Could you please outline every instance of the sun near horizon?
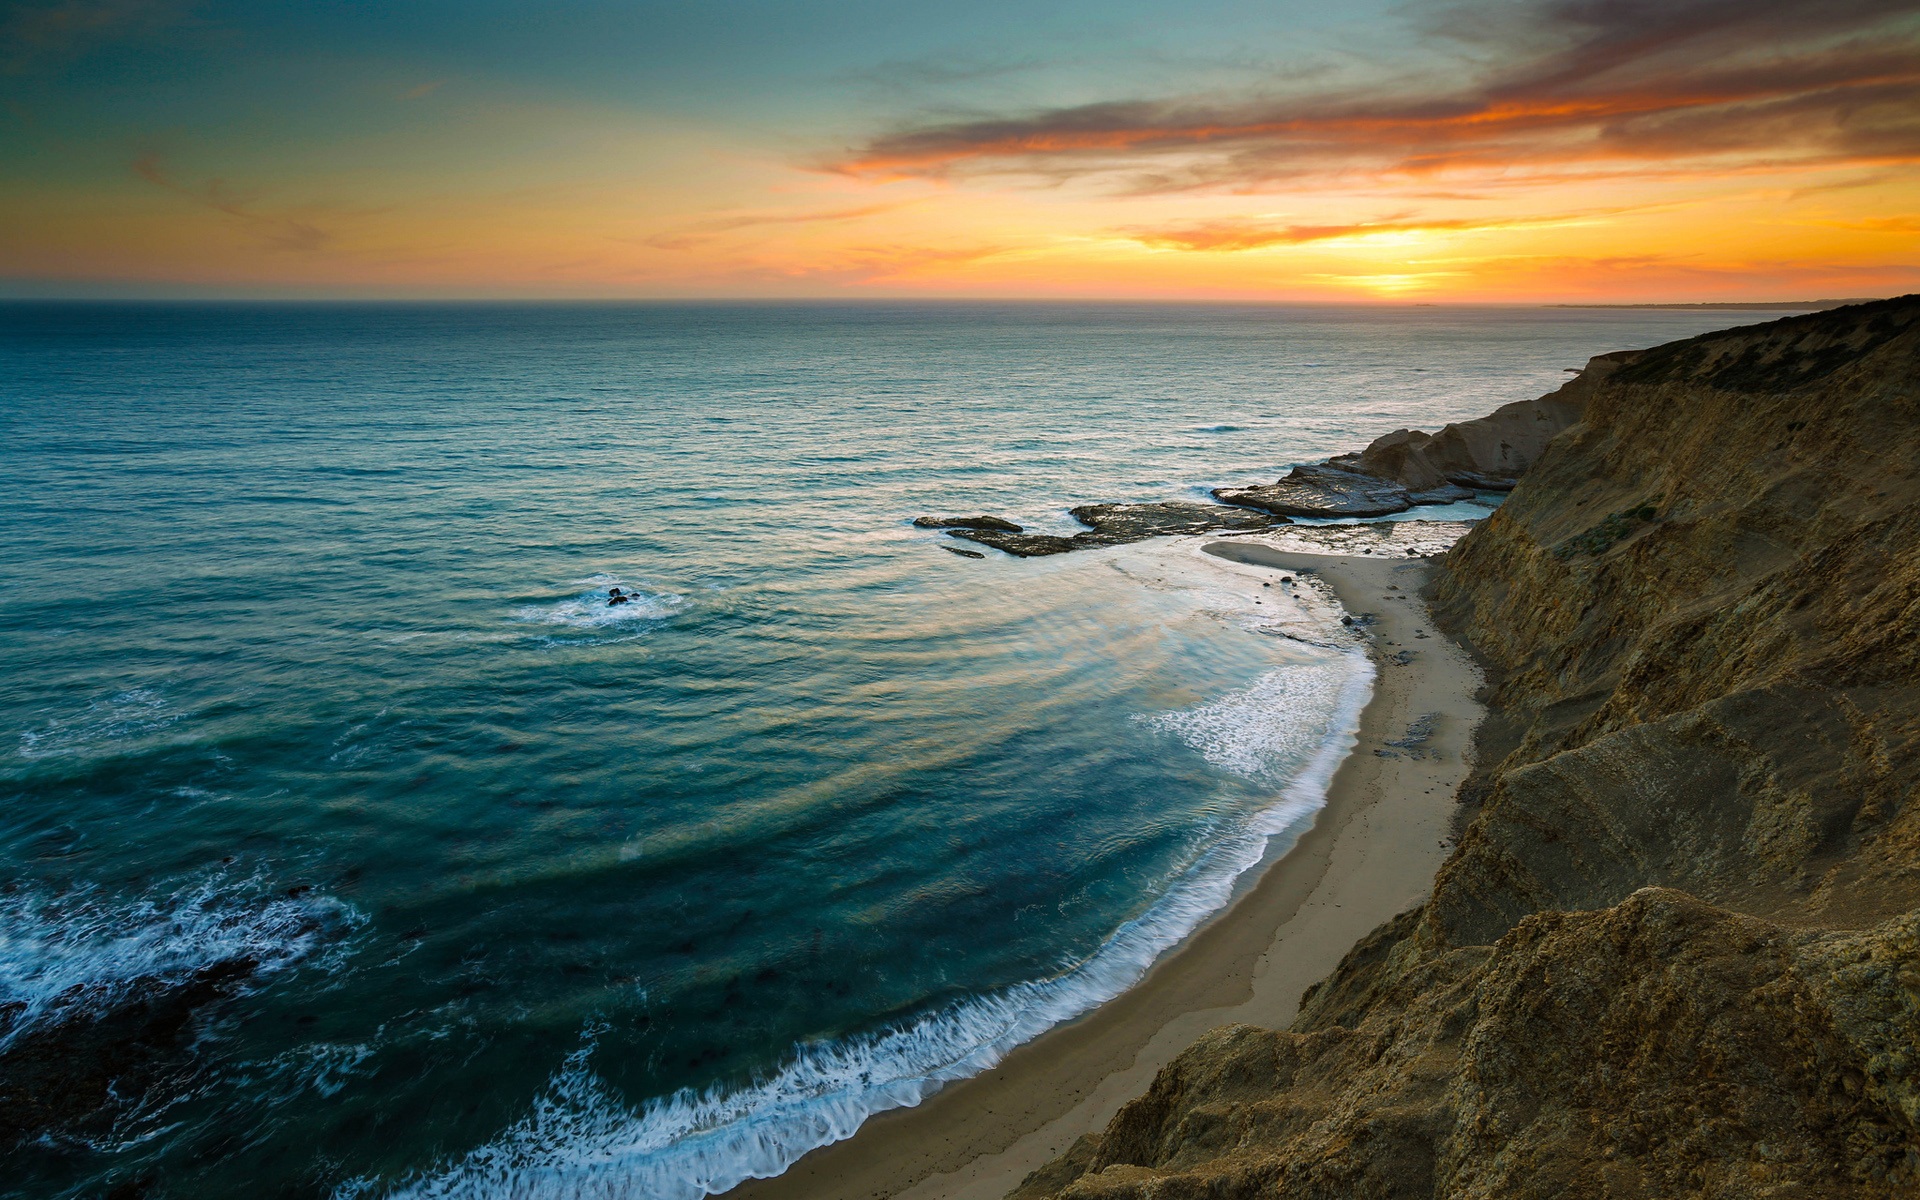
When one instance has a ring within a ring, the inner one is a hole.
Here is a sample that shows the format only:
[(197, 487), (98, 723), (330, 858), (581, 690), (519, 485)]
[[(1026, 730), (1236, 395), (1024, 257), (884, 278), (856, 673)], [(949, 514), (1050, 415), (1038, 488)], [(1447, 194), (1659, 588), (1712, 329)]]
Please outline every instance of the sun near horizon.
[(983, 3), (965, 7), (787, 2), (410, 5), (344, 9), (172, 0), (41, 0), (0, 8), (0, 297), (626, 298), (1072, 298), (1474, 303), (1750, 302), (1886, 295), (1920, 289), (1920, 7), (1906, 1), (1563, 0), (1444, 3)]

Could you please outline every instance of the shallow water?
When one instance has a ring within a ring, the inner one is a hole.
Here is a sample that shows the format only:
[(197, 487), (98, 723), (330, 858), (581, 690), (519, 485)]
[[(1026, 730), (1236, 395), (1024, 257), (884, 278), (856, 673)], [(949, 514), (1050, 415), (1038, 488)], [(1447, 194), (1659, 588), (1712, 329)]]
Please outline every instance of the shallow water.
[[(7, 456), (0, 543), (0, 796), (0, 1051), (242, 957), (253, 978), (166, 1054), (165, 1087), (13, 1152), (13, 1194), (68, 1195), (144, 1180), (153, 1195), (636, 1195), (691, 1198), (779, 1166), (1120, 990), (1225, 897), (1236, 874), (1312, 816), (1369, 677), (1324, 595), (1276, 590), (1177, 541), (1034, 561), (959, 559), (909, 519), (924, 512), (995, 512), (1059, 530), (1073, 502), (1197, 497), (1408, 425), (1431, 427), (1546, 391), (1590, 354), (1715, 328), (1727, 313), (1086, 305), (286, 306), (0, 306), (0, 409)], [(609, 609), (614, 585), (641, 599)]]

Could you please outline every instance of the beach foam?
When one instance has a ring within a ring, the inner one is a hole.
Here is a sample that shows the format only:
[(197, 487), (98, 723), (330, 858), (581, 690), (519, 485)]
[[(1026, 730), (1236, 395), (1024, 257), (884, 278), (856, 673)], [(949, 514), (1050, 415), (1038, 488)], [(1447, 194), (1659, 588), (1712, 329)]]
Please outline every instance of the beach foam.
[(1320, 732), (1298, 719), (1301, 712), (1339, 712), (1353, 673), (1335, 665), (1293, 666), (1273, 670), (1251, 686), (1204, 705), (1151, 717), (1149, 723), (1180, 736), (1214, 766), (1252, 780), (1277, 782), (1286, 765), (1310, 756)]

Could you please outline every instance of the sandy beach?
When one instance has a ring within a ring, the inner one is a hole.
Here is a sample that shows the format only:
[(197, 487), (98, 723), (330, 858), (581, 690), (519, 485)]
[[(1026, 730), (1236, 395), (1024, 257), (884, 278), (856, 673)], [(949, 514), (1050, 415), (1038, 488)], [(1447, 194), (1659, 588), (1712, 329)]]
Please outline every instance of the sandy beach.
[[(1316, 824), (1229, 907), (1160, 961), (1138, 985), (1110, 1003), (1015, 1050), (991, 1072), (947, 1087), (924, 1104), (871, 1118), (854, 1137), (811, 1153), (777, 1179), (750, 1182), (728, 1193), (729, 1200), (997, 1200), (1082, 1135), (1101, 1129), (1122, 1104), (1145, 1090), (1158, 1070), (1207, 1029), (1237, 1022), (1280, 1028), (1293, 1019), (1302, 992), (1329, 972), (1358, 938), (1424, 898), (1443, 857), (1453, 801), (1481, 709), (1473, 698), (1480, 680), (1466, 653), (1433, 630), (1417, 592), (1431, 568), (1427, 559), (1312, 555), (1239, 538), (1208, 543), (1206, 552), (1263, 570), (1315, 572), (1332, 587), (1349, 612), (1375, 618), (1367, 628), (1378, 673), (1374, 694), (1362, 714), (1358, 746), (1337, 771)], [(1410, 748), (1391, 745), (1431, 715), (1431, 734)]]

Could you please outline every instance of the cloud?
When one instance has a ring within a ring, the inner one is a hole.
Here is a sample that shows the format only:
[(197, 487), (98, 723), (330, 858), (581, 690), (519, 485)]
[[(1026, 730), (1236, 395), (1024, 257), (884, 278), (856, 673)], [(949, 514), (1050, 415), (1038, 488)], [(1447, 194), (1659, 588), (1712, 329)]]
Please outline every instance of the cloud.
[(445, 80), (434, 80), (417, 85), (401, 93), (399, 99), (406, 101), (422, 100), (444, 86)]
[(1232, 218), (1161, 227), (1131, 227), (1116, 232), (1150, 247), (1198, 251), (1243, 251), (1371, 235), (1442, 232), (1511, 227), (1513, 222), (1461, 220), (1411, 220), (1391, 219), (1340, 224), (1276, 226), (1255, 220)]
[(1258, 218), (1232, 217), (1163, 226), (1122, 228), (1114, 232), (1151, 247), (1194, 251), (1233, 252), (1370, 236), (1413, 235), (1433, 233), (1471, 233), (1569, 226), (1674, 207), (1670, 205), (1643, 205), (1578, 211), (1530, 217), (1501, 217), (1438, 219), (1419, 218), (1410, 213), (1396, 213), (1369, 220), (1342, 223), (1278, 225)]
[(654, 248), (674, 250), (690, 249), (713, 240), (720, 234), (753, 227), (811, 224), (849, 221), (901, 208), (903, 203), (891, 202), (812, 212), (745, 213), (713, 218), (688, 224), (676, 230), (646, 238), (643, 243)]
[(1052, 181), (1103, 175), (1130, 191), (1153, 192), (1339, 178), (1523, 177), (1537, 170), (1634, 173), (1648, 165), (1769, 163), (1778, 168), (1920, 162), (1920, 18), (1913, 0), (1556, 0), (1540, 3), (1488, 2), (1428, 10), (1422, 26), (1431, 46), (1450, 48), (1468, 64), (1448, 86), (1389, 78), (1367, 89), (1240, 97), (1123, 99), (997, 117), (911, 126), (872, 139), (830, 166), (844, 173), (879, 179), (1014, 171)]
[(332, 233), (311, 223), (288, 216), (261, 212), (246, 198), (235, 195), (224, 181), (215, 179), (197, 187), (187, 185), (174, 180), (155, 155), (145, 155), (132, 164), (134, 172), (149, 183), (240, 221), (258, 235), (272, 248), (298, 252), (314, 252), (332, 240)]

